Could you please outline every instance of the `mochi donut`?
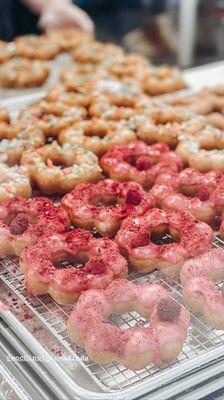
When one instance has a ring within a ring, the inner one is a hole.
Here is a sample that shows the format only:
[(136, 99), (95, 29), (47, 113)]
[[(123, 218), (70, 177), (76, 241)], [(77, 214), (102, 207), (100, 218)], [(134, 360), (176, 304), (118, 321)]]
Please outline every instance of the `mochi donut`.
[(19, 197), (14, 197), (0, 205), (0, 257), (2, 258), (12, 253), (18, 256), (25, 247), (35, 244), (40, 236), (44, 234), (47, 235), (58, 232), (62, 232), (67, 228), (69, 221), (67, 214), (63, 209), (54, 205), (52, 201), (46, 198), (39, 197), (29, 200)]
[(127, 125), (124, 121), (106, 121), (102, 119), (98, 118), (92, 118), (92, 119), (79, 122), (73, 125), (62, 131), (59, 135), (58, 140), (60, 144), (68, 143), (75, 144), (95, 153), (95, 154), (100, 155), (106, 152), (107, 150), (116, 145), (130, 142), (136, 139), (136, 134)]
[(60, 146), (55, 142), (46, 145), (42, 147), (24, 152), (20, 163), (28, 168), (31, 180), (39, 189), (42, 193), (51, 194), (63, 194), (69, 192), (77, 185), (83, 182), (95, 182), (101, 178), (101, 169), (98, 164), (98, 159), (93, 153), (73, 144), (66, 143), (62, 146)]
[(194, 312), (202, 314), (209, 325), (214, 328), (224, 330), (224, 286), (223, 282), (219, 290), (214, 281), (224, 281), (224, 250), (220, 248), (214, 248), (197, 258), (187, 261), (183, 266), (180, 273), (181, 280), (183, 284), (183, 293), (185, 304)]
[(18, 118), (19, 122), (32, 127), (41, 129), (46, 138), (53, 137), (57, 138), (60, 132), (64, 129), (77, 122), (86, 118), (87, 112), (85, 108), (80, 106), (72, 106), (64, 103), (60, 101), (56, 102), (44, 100), (42, 100), (28, 107), (20, 113)]
[(111, 240), (107, 238), (102, 238), (98, 239), (94, 238), (90, 232), (82, 229), (77, 229), (61, 234), (54, 233), (50, 236), (41, 238), (35, 246), (24, 249), (20, 258), (20, 266), (25, 275), (26, 286), (29, 292), (35, 295), (40, 295), (49, 293), (54, 300), (61, 304), (67, 304), (74, 303), (82, 292), (91, 289), (103, 289), (114, 280), (126, 276), (128, 271), (126, 259), (120, 255), (118, 246)]
[(108, 174), (111, 179), (117, 180), (122, 182), (127, 181), (135, 181), (147, 189), (151, 188), (155, 182), (156, 178), (165, 172), (177, 172), (182, 166), (182, 161), (180, 157), (173, 152), (169, 151), (169, 147), (164, 143), (159, 143), (149, 146), (140, 140), (138, 141), (134, 141), (129, 144), (122, 145), (114, 147), (101, 157), (100, 163), (104, 171)]
[[(140, 286), (126, 280), (121, 279), (111, 283), (105, 290), (89, 290), (81, 295), (75, 308), (68, 320), (67, 327), (70, 340), (80, 346), (85, 347), (87, 354), (92, 361), (98, 363), (103, 363), (119, 362), (131, 370), (138, 370), (142, 369), (152, 362), (157, 365), (175, 359), (180, 354), (187, 334), (189, 323), (189, 314), (186, 309), (174, 301), (162, 286), (155, 284), (147, 284)], [(143, 316), (146, 320), (150, 320), (150, 326), (136, 326), (123, 330), (107, 322), (109, 315), (114, 314), (118, 315), (129, 311), (136, 311)]]
[(213, 171), (206, 173), (201, 173), (195, 169), (191, 168), (187, 168), (179, 172), (170, 173), (169, 171), (160, 175), (157, 179), (155, 184), (150, 192), (156, 202), (157, 206), (161, 207), (167, 211), (180, 210), (188, 211), (193, 214), (195, 218), (208, 223), (212, 222), (217, 214), (217, 209), (216, 204), (212, 197), (212, 193), (216, 190), (220, 182), (224, 179), (223, 174), (219, 171)]
[(41, 86), (45, 82), (49, 75), (50, 71), (48, 67), (44, 62), (37, 60), (29, 60), (25, 58), (14, 57), (5, 62), (0, 65), (0, 86), (6, 88), (16, 88), (20, 89)]
[(151, 196), (142, 189), (141, 186), (134, 182), (119, 183), (109, 179), (105, 179), (95, 184), (79, 184), (74, 190), (63, 197), (61, 201), (61, 204), (69, 214), (71, 219), (75, 226), (82, 227), (86, 229), (91, 229), (95, 228), (101, 235), (112, 236), (114, 235), (120, 226), (122, 221), (130, 215), (136, 215), (143, 214), (145, 211), (154, 206), (154, 202)]
[(24, 167), (20, 166), (8, 167), (6, 164), (0, 163), (0, 203), (1, 203), (15, 196), (20, 196), (25, 198), (29, 198), (32, 194), (32, 190), (27, 169)]
[[(162, 270), (165, 274), (178, 277), (181, 267), (186, 260), (202, 254), (211, 248), (213, 237), (213, 232), (210, 226), (203, 222), (195, 220), (192, 214), (182, 211), (177, 210), (169, 213), (160, 209), (154, 208), (149, 210), (144, 214), (140, 216), (129, 217), (123, 222), (120, 229), (117, 233), (115, 240), (134, 268), (139, 271), (145, 273), (151, 272), (157, 267)], [(159, 241), (165, 234), (169, 234), (172, 239), (172, 243)]]

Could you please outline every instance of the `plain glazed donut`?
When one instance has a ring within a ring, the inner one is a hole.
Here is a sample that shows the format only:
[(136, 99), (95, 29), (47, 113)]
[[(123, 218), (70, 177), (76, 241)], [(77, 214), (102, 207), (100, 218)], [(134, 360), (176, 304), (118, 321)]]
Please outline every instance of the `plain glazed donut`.
[(168, 172), (160, 175), (157, 179), (156, 183), (151, 190), (151, 194), (154, 198), (157, 206), (161, 207), (167, 211), (180, 210), (187, 211), (194, 215), (195, 218), (208, 223), (213, 221), (214, 218), (217, 214), (217, 208), (215, 202), (212, 198), (211, 194), (215, 191), (217, 186), (224, 178), (221, 172), (217, 171), (213, 171), (206, 173), (202, 173), (192, 168), (187, 168), (179, 172)]
[(53, 143), (46, 145), (35, 150), (31, 150), (23, 153), (21, 164), (27, 167), (31, 180), (39, 189), (42, 193), (49, 194), (58, 193), (63, 194), (69, 192), (77, 185), (83, 182), (95, 182), (101, 178), (101, 169), (98, 164), (98, 159), (94, 154), (78, 146), (67, 143), (60, 147), (55, 140)]
[(1, 203), (15, 196), (18, 196), (22, 197), (27, 198), (31, 197), (32, 193), (32, 189), (31, 187), (27, 169), (24, 167), (15, 166), (10, 168), (5, 164), (0, 164), (0, 203)]
[[(84, 347), (90, 359), (97, 363), (109, 363), (118, 361), (126, 367), (132, 370), (138, 370), (142, 369), (152, 362), (157, 365), (174, 359), (179, 356), (187, 334), (190, 317), (186, 309), (174, 301), (162, 286), (155, 284), (136, 285), (126, 280), (122, 279), (111, 283), (106, 290), (90, 290), (82, 294), (79, 299), (75, 309), (70, 316), (67, 324), (68, 334), (72, 342)], [(151, 323), (150, 326), (144, 327), (137, 326), (123, 330), (107, 322), (109, 315), (114, 314), (118, 315), (129, 311), (136, 311), (143, 316), (146, 320), (150, 319)]]
[[(162, 270), (165, 274), (178, 277), (180, 269), (185, 261), (190, 258), (195, 257), (210, 249), (213, 238), (213, 232), (211, 228), (203, 222), (196, 221), (192, 215), (186, 212), (177, 210), (173, 212), (169, 213), (157, 208), (153, 208), (141, 216), (131, 217), (127, 218), (122, 224), (120, 229), (115, 237), (115, 241), (127, 256), (134, 268), (141, 272), (146, 273), (153, 271), (157, 267)], [(162, 237), (167, 233), (172, 237), (173, 243), (161, 244), (157, 239)]]
[(103, 235), (107, 235), (111, 236), (115, 234), (121, 223), (127, 216), (143, 214), (145, 211), (154, 206), (151, 196), (142, 189), (141, 186), (134, 182), (128, 182), (122, 183), (107, 179), (106, 179), (95, 184), (82, 184), (78, 186), (70, 193), (64, 196), (61, 203), (68, 213), (69, 214), (74, 225), (88, 229), (96, 228), (97, 231)]
[[(107, 238), (102, 238), (98, 239), (94, 238), (90, 232), (81, 229), (77, 229), (61, 234), (56, 233), (49, 237), (41, 238), (38, 242), (36, 246), (24, 249), (20, 258), (20, 265), (22, 270), (25, 274), (26, 287), (31, 294), (38, 295), (49, 293), (55, 301), (61, 304), (67, 304), (74, 303), (82, 292), (91, 289), (103, 289), (115, 279), (127, 276), (127, 261), (120, 255), (118, 246), (111, 240)], [(62, 265), (66, 261), (68, 265), (64, 266)], [(81, 269), (80, 264), (84, 264)]]
[(64, 210), (54, 205), (51, 200), (39, 197), (29, 200), (19, 197), (14, 197), (1, 205), (0, 206), (0, 257), (2, 258), (12, 253), (13, 254), (19, 255), (26, 246), (30, 246), (36, 243), (39, 237), (44, 234), (48, 235), (57, 232), (63, 232), (69, 224), (68, 216)]
[(101, 119), (95, 118), (91, 118), (93, 119), (80, 122), (62, 131), (59, 135), (58, 141), (62, 144), (66, 143), (75, 144), (80, 146), (97, 154), (101, 154), (105, 153), (108, 149), (117, 144), (127, 143), (135, 140), (136, 136), (134, 132), (130, 129), (124, 121), (105, 121)]
[(197, 258), (186, 262), (183, 266), (180, 274), (182, 283), (184, 284), (183, 292), (185, 304), (194, 312), (198, 313), (202, 313), (206, 321), (212, 328), (224, 330), (224, 285), (221, 286), (221, 290), (217, 287), (213, 281), (223, 281), (224, 277), (224, 251), (220, 248), (215, 248)]
[(41, 86), (45, 82), (49, 75), (50, 71), (48, 67), (43, 62), (36, 60), (32, 61), (27, 59), (19, 58), (13, 58), (0, 65), (0, 86), (6, 88), (25, 88)]
[(127, 145), (116, 146), (111, 149), (101, 158), (100, 163), (104, 171), (112, 179), (123, 182), (126, 181), (135, 181), (147, 189), (151, 188), (155, 182), (156, 178), (161, 174), (165, 172), (177, 172), (182, 166), (181, 158), (173, 152), (169, 151), (169, 147), (164, 143), (158, 143), (148, 147), (143, 141), (134, 141)]

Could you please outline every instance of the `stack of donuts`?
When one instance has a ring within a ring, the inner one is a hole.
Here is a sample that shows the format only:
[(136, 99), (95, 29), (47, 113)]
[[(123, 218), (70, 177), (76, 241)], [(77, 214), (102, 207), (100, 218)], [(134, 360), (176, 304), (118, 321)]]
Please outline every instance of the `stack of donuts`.
[[(45, 60), (65, 51), (70, 52), (74, 58), (74, 67), (61, 73), (60, 82), (48, 92), (44, 98), (22, 110), (16, 119), (11, 120), (7, 110), (0, 108), (0, 257), (17, 254), (27, 290), (34, 296), (49, 294), (53, 300), (62, 305), (74, 304), (74, 310), (68, 320), (68, 333), (73, 342), (85, 348), (88, 355), (95, 362), (120, 362), (130, 369), (142, 369), (151, 362), (157, 365), (176, 358), (180, 354), (186, 338), (190, 321), (189, 309), (203, 315), (209, 325), (217, 329), (224, 329), (224, 289), (216, 286), (215, 281), (224, 278), (224, 254), (222, 249), (212, 249), (214, 232), (224, 238), (224, 135), (221, 125), (212, 119), (214, 110), (222, 120), (224, 93), (219, 89), (207, 89), (186, 99), (178, 96), (163, 100), (155, 96), (183, 88), (184, 82), (180, 72), (168, 67), (153, 67), (143, 56), (127, 54), (120, 47), (95, 41), (93, 37), (81, 36), (74, 32), (63, 31), (46, 36), (19, 38), (14, 42), (14, 52), (30, 62), (37, 59)], [(182, 281), (185, 306), (178, 304), (160, 284), (135, 285), (127, 279), (130, 271), (136, 270), (142, 275), (156, 270)], [(110, 324), (108, 318), (110, 314), (119, 314), (136, 310), (145, 320), (145, 325), (123, 330)], [(6, 46), (2, 63), (17, 62)], [(204, 97), (205, 109), (199, 105), (198, 97)]]

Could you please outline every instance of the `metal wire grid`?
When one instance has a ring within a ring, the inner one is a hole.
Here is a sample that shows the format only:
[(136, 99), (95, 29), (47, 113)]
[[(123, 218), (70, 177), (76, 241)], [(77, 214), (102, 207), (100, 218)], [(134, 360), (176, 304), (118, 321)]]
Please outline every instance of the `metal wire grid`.
[[(210, 351), (224, 344), (224, 332), (211, 329), (205, 323), (202, 318), (191, 315), (191, 324), (188, 335), (181, 354), (177, 359), (159, 366), (150, 365), (141, 371), (131, 371), (127, 369), (119, 363), (113, 363), (105, 365), (96, 364), (90, 361), (83, 350), (71, 343), (67, 335), (66, 328), (66, 321), (73, 308), (72, 306), (61, 306), (56, 303), (48, 295), (39, 297), (32, 296), (27, 291), (24, 285), (24, 277), (18, 268), (18, 259), (14, 257), (8, 258), (0, 262), (0, 277), (5, 283), (34, 313), (39, 319), (58, 339), (62, 347), (67, 349), (73, 357), (79, 357), (80, 363), (88, 373), (101, 388), (108, 391), (112, 391), (126, 389), (145, 381), (156, 375), (168, 370), (172, 367), (185, 363), (189, 360), (195, 358), (203, 353)], [(129, 275), (129, 279), (139, 284), (149, 282), (162, 284), (178, 302), (182, 303), (182, 287), (179, 281), (165, 276), (158, 270), (153, 273), (145, 275), (133, 272)], [(136, 325), (147, 327), (148, 323), (142, 316), (135, 312), (131, 312), (116, 316), (111, 316), (109, 321), (122, 329), (127, 329)], [(224, 247), (224, 243), (217, 234), (214, 241), (214, 247)]]

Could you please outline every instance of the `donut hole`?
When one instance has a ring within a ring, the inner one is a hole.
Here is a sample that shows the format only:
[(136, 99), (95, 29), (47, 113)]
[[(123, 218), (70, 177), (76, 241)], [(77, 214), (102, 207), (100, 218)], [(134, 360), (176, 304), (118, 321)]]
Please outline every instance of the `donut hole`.
[(60, 269), (75, 268), (83, 268), (86, 263), (88, 260), (88, 256), (85, 254), (81, 252), (74, 256), (68, 253), (66, 253), (54, 256), (53, 265), (54, 263), (55, 268)]
[(46, 166), (51, 168), (52, 167), (61, 167), (59, 168), (64, 169), (68, 167), (72, 166), (72, 162), (67, 162), (69, 161), (62, 156), (58, 157), (54, 155), (52, 157), (48, 158), (46, 158), (45, 162)]
[(152, 229), (150, 240), (152, 243), (161, 246), (159, 245), (171, 244), (174, 242), (178, 243), (180, 242), (180, 238), (178, 234), (174, 234), (172, 235), (169, 228), (167, 227), (159, 229), (158, 228)]
[(101, 138), (103, 138), (107, 135), (108, 131), (106, 128), (107, 127), (99, 127), (89, 126), (91, 127), (87, 127), (84, 131), (84, 135), (88, 137), (97, 136)]
[(109, 315), (105, 321), (109, 323), (118, 327), (122, 330), (127, 330), (135, 327), (146, 328), (150, 326), (150, 322), (142, 315), (133, 309), (133, 307), (130, 307), (130, 309), (126, 306), (124, 310), (117, 310), (116, 314), (114, 311)]
[(105, 207), (116, 206), (120, 204), (116, 196), (99, 196), (101, 197), (96, 197), (92, 199), (91, 200), (91, 204), (97, 207)]
[(148, 230), (138, 232), (133, 239), (131, 246), (132, 248), (143, 247), (148, 245), (151, 243), (156, 244), (154, 245), (160, 246), (174, 243), (179, 243), (180, 241), (180, 236), (178, 232), (173, 230), (171, 232), (168, 226), (164, 225), (165, 226), (157, 226), (159, 227), (152, 228), (151, 232), (147, 231)]

